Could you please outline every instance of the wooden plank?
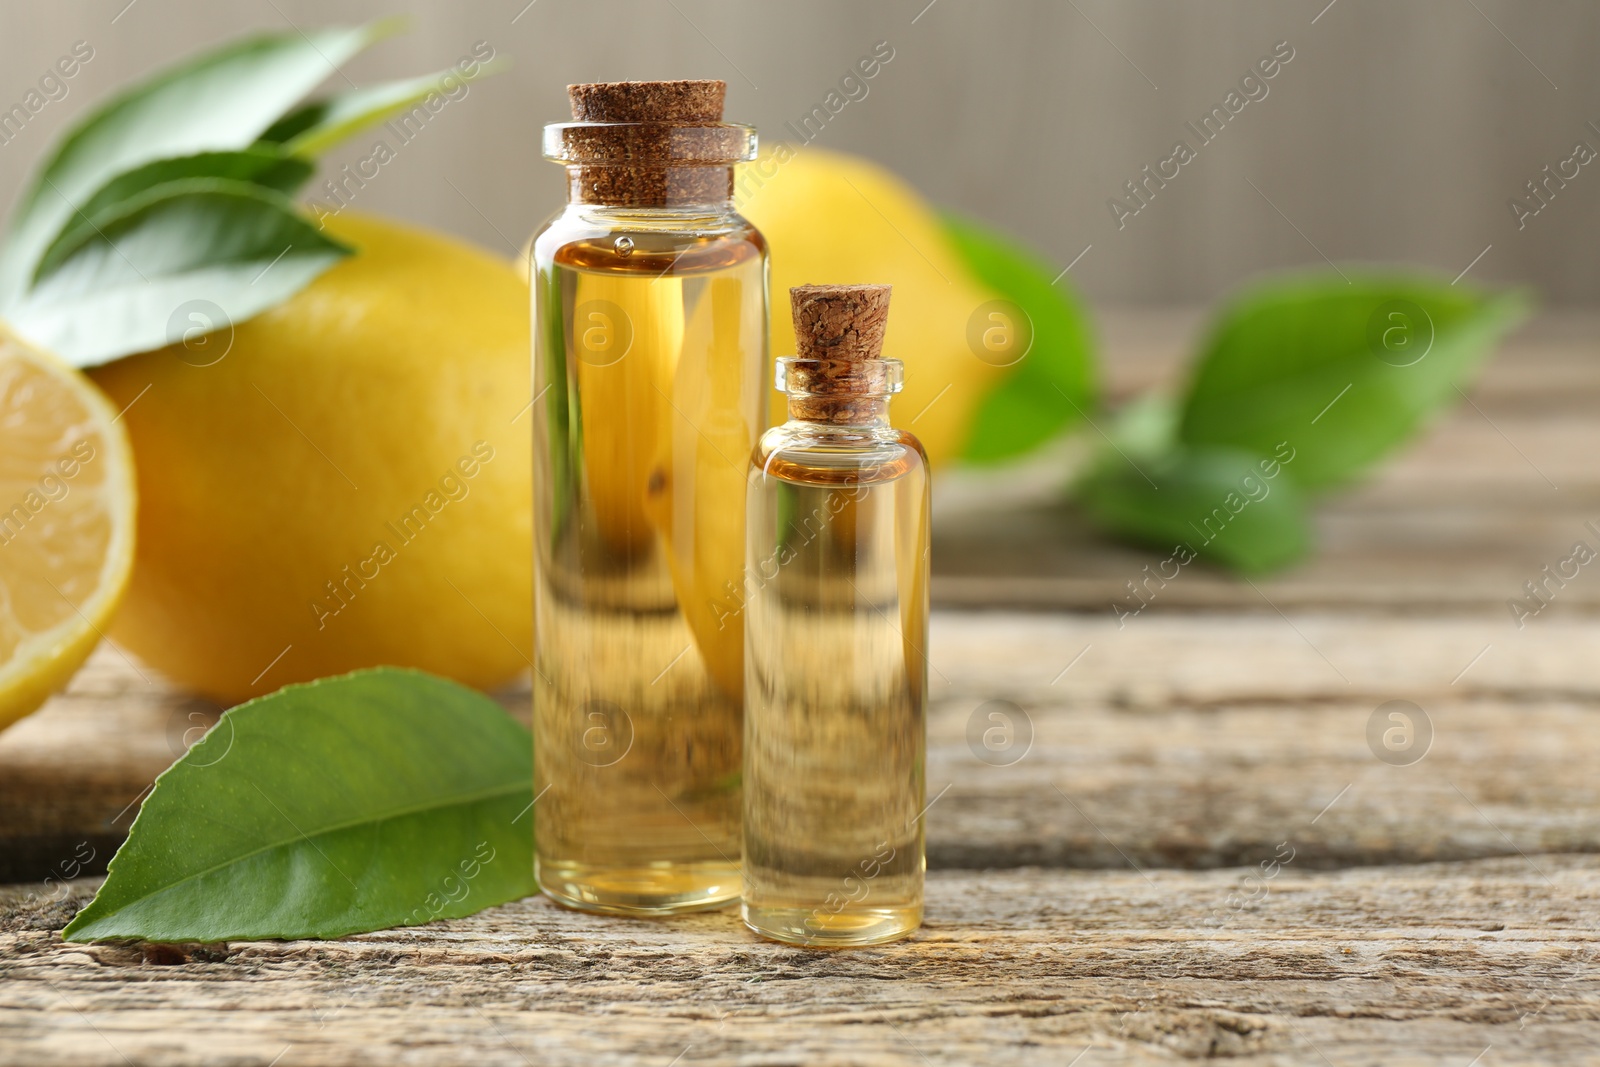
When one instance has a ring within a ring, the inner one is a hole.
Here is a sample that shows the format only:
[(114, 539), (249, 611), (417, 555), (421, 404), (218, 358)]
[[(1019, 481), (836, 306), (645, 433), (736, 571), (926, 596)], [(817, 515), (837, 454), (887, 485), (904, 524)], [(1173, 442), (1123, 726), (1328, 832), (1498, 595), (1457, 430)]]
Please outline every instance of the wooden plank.
[(1256, 885), (1238, 872), (1012, 870), (931, 874), (927, 925), (909, 943), (831, 954), (760, 943), (728, 912), (657, 922), (591, 918), (533, 898), (461, 920), (324, 942), (244, 942), (205, 947), (63, 945), (53, 931), (93, 887), (74, 883), (56, 904), (18, 905), (18, 889), (0, 890), (1, 1060), (62, 1065), (236, 1063), (298, 1065), (397, 1062), (523, 1067), (527, 1064), (880, 1064), (1159, 1063), (1223, 1055), (1241, 1063), (1509, 1064), (1591, 1064), (1600, 1012), (1600, 857), (1542, 857), (1540, 877), (1520, 858), (1313, 874), (1296, 859)]
[[(993, 614), (939, 618), (932, 663), (959, 663), (930, 722), (929, 791), (954, 783), (930, 813), (930, 855), (942, 864), (977, 867), (1019, 862), (1112, 867), (1125, 855), (1146, 866), (1205, 866), (1255, 862), (1291, 832), (1314, 844), (1312, 864), (1329, 866), (1600, 848), (1600, 788), (1593, 779), (1595, 688), (1589, 652), (1600, 633), (1591, 623), (1550, 620), (1520, 633), (1457, 622), (1300, 615), (1296, 617), (1154, 616), (1134, 618), (1121, 629), (1107, 619)], [(1015, 702), (1035, 724), (1034, 750), (1011, 767), (985, 767), (965, 744), (968, 724), (994, 698)], [(1415, 701), (1432, 726), (1432, 747), (1411, 766), (1382, 761), (1368, 742), (1367, 725), (1382, 704), (1396, 699)]]
[[(1292, 831), (1311, 846), (1305, 865), (1332, 866), (1600, 850), (1600, 732), (1594, 730), (1600, 684), (1591, 667), (1600, 622), (1537, 619), (1524, 631), (1460, 621), (1300, 614), (1294, 617), (1149, 614), (1117, 624), (1110, 616), (940, 613), (934, 617), (928, 775), (930, 863), (945, 867), (1120, 867), (1128, 856), (1143, 866), (1205, 867), (1256, 862)], [(131, 821), (139, 794), (215, 713), (151, 679), (149, 685), (112, 650), (102, 649), (65, 695), (0, 738), (0, 876), (41, 879), (88, 847), (103, 865)], [(1395, 698), (1417, 702), (1434, 726), (1432, 749), (1413, 767), (1381, 763), (1367, 743), (1366, 726), (1377, 706)], [(989, 728), (990, 701), (1009, 701), (1032, 728), (1031, 749), (1007, 767), (983, 763), (968, 742), (969, 727)], [(515, 714), (527, 718), (527, 692), (504, 697)]]

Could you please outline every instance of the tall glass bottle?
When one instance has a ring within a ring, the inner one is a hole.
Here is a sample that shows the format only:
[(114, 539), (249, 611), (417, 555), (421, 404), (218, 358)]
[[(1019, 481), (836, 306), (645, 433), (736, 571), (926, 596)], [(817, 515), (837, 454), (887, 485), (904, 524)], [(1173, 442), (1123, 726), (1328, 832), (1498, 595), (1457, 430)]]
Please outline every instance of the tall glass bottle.
[(749, 476), (746, 563), (746, 696), (743, 917), (752, 930), (776, 940), (811, 946), (870, 945), (906, 936), (921, 924), (923, 897), (929, 485), (924, 450), (913, 436), (888, 425), (888, 400), (901, 387), (902, 364), (879, 357), (889, 302), (889, 286), (806, 286), (791, 291), (799, 356), (778, 360), (777, 387), (788, 394), (789, 422), (765, 432), (753, 455)]
[(767, 255), (763, 238), (733, 207), (733, 164), (755, 156), (754, 130), (721, 122), (724, 83), (691, 80), (570, 86), (574, 122), (545, 128), (545, 156), (568, 168), (570, 202), (534, 239), (530, 269), (534, 295), (535, 660), (534, 692), (536, 878), (544, 891), (562, 904), (594, 911), (648, 916), (725, 905), (738, 896), (744, 618), (738, 598), (743, 562), (745, 472), (751, 449), (764, 427)]

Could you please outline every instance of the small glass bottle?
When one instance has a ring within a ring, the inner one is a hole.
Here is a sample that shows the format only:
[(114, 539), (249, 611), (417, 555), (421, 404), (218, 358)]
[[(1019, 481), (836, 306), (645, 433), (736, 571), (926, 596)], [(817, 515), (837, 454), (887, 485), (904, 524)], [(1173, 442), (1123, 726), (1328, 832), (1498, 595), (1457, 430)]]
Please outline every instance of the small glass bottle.
[(733, 209), (734, 165), (755, 155), (755, 131), (721, 121), (725, 85), (719, 81), (597, 83), (569, 87), (574, 121), (545, 128), (545, 156), (568, 169), (569, 204), (533, 240), (530, 267), (534, 300), (535, 873), (543, 892), (567, 906), (615, 914), (654, 915), (729, 905), (738, 896), (744, 620), (736, 596), (742, 580), (746, 465), (765, 423), (767, 251), (761, 235)]
[(805, 286), (790, 290), (799, 355), (778, 360), (777, 387), (788, 394), (789, 422), (765, 432), (754, 452), (749, 476), (746, 565), (746, 696), (743, 919), (755, 932), (778, 941), (817, 947), (875, 944), (907, 936), (921, 924), (923, 903), (929, 484), (924, 450), (915, 437), (888, 424), (888, 398), (902, 386), (902, 363), (880, 357), (890, 286)]

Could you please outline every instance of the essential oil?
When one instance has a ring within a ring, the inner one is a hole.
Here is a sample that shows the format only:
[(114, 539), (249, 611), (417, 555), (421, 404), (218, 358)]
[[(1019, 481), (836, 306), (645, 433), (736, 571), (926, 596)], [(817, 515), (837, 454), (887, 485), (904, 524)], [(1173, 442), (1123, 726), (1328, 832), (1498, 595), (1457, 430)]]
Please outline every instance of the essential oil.
[(569, 170), (569, 204), (535, 237), (530, 273), (534, 286), (535, 580), (534, 696), (536, 877), (542, 889), (562, 904), (593, 911), (640, 915), (725, 906), (738, 896), (744, 616), (734, 595), (742, 583), (746, 467), (764, 425), (767, 256), (762, 236), (732, 208), (733, 165), (755, 155), (754, 130), (722, 122), (722, 82), (642, 82), (572, 86), (573, 123), (546, 127), (545, 154)]
[(913, 436), (888, 425), (888, 399), (902, 383), (902, 364), (879, 357), (888, 311), (889, 286), (806, 286), (791, 291), (799, 356), (778, 360), (778, 388), (788, 393), (789, 421), (763, 434), (749, 470), (746, 570), (746, 684), (743, 918), (755, 932), (773, 939), (811, 947), (877, 944), (907, 936), (921, 924), (923, 905), (929, 483), (924, 450)]

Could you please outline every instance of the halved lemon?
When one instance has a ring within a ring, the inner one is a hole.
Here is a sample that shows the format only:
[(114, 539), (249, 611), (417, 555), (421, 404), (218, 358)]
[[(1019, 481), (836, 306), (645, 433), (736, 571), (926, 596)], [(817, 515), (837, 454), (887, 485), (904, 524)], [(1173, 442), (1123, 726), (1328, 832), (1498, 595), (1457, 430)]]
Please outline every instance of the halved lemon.
[(65, 685), (93, 649), (127, 584), (133, 558), (135, 484), (130, 449), (116, 409), (86, 377), (50, 356), (24, 343), (0, 327), (0, 730), (28, 714)]

